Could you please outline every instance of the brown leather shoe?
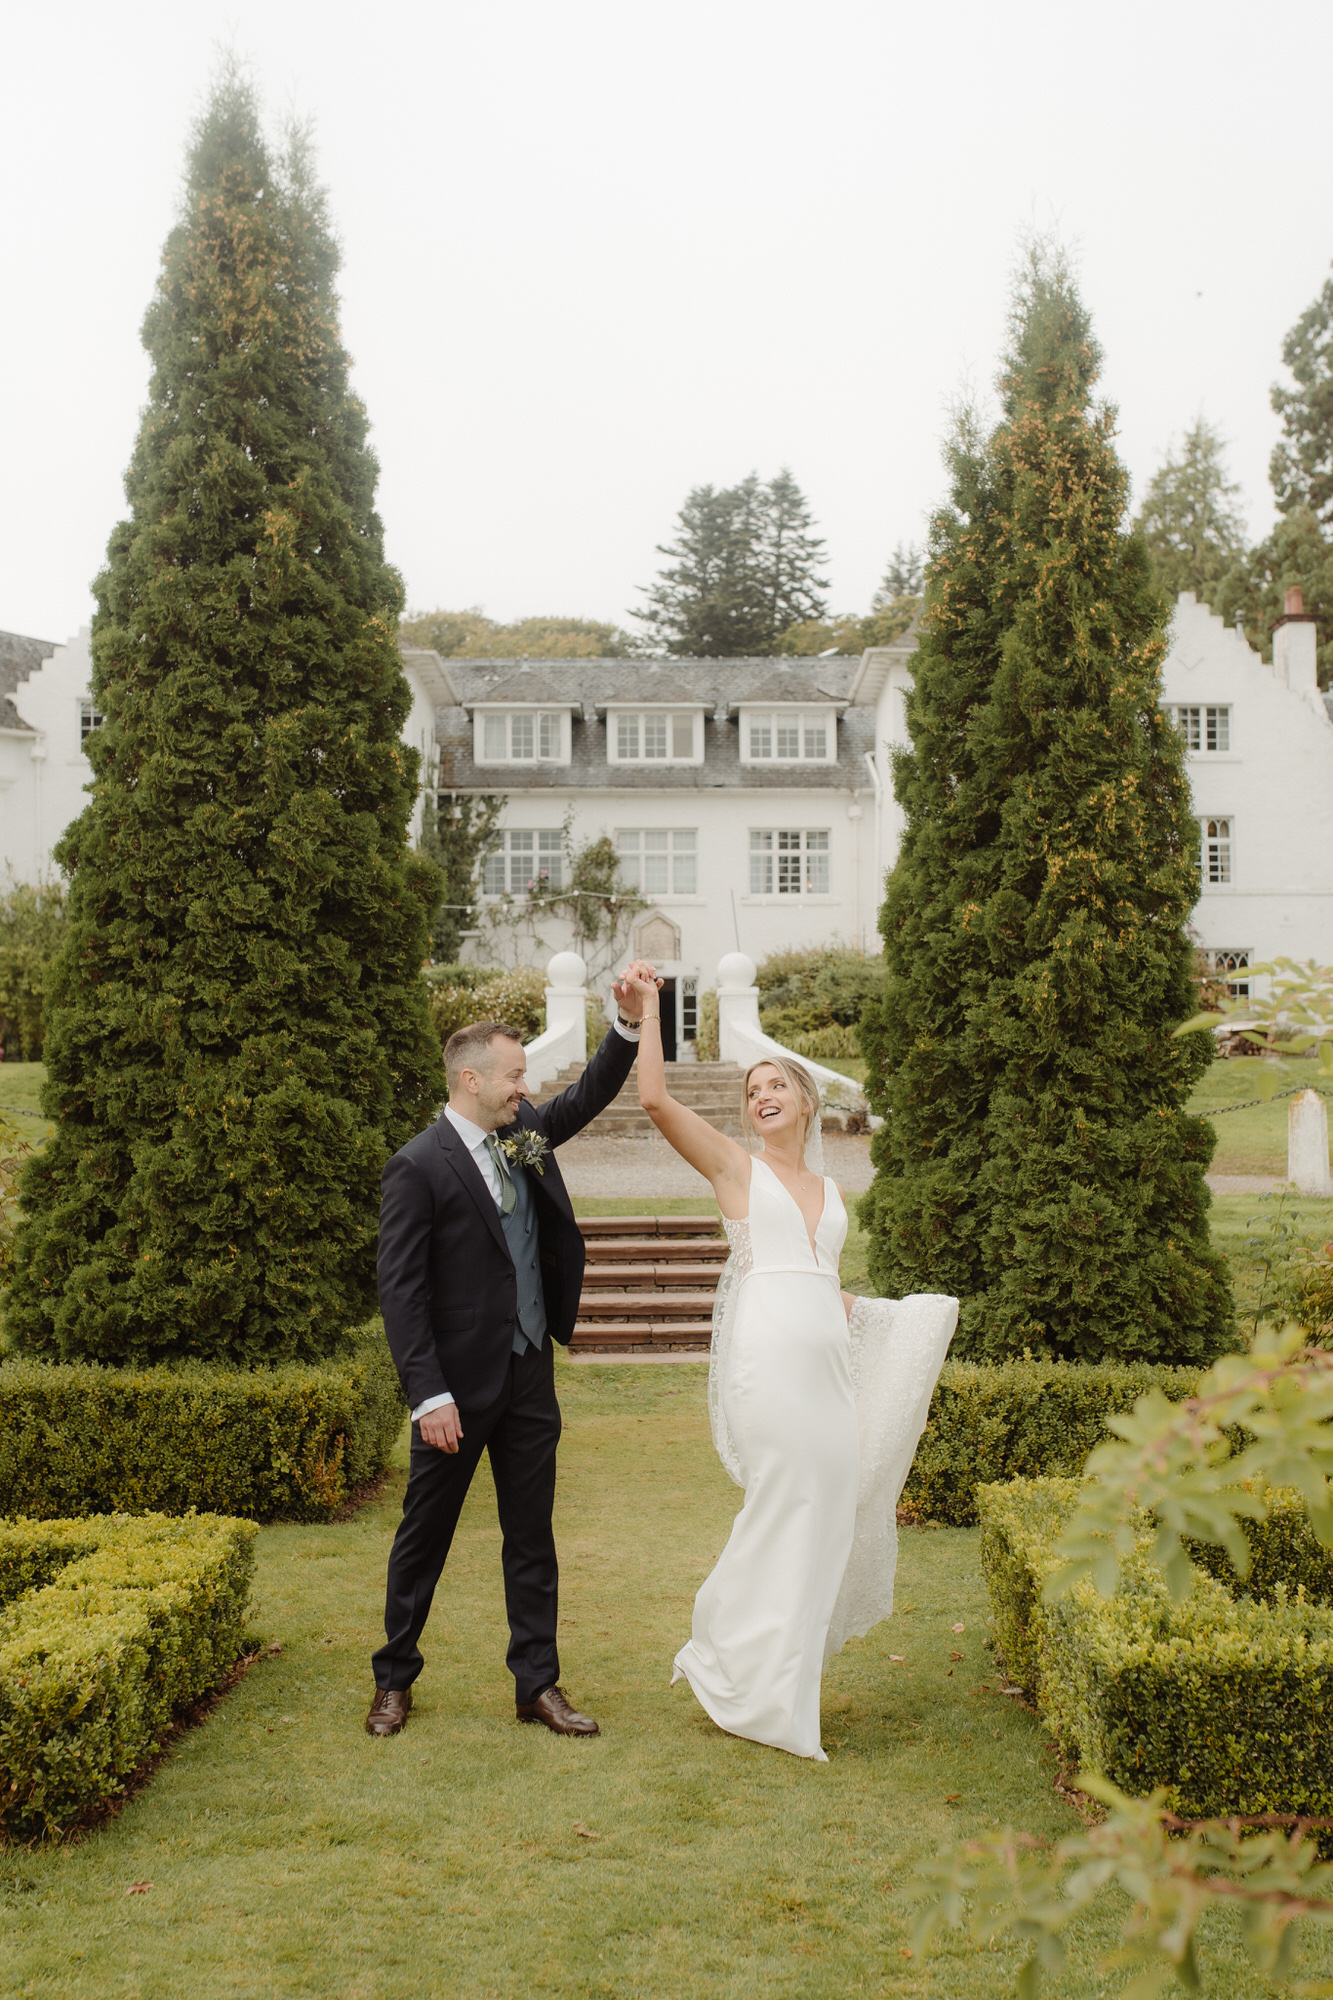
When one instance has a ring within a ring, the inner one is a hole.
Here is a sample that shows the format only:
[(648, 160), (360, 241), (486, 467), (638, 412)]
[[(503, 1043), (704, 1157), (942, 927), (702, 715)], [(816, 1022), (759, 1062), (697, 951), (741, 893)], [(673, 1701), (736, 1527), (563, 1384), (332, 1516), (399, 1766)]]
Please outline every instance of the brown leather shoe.
[(377, 1690), (364, 1724), (367, 1733), (377, 1737), (389, 1737), (402, 1731), (412, 1706), (412, 1694), (410, 1689), (400, 1690)]
[(516, 1704), (516, 1718), (522, 1722), (540, 1722), (556, 1733), (574, 1736), (595, 1736), (600, 1733), (598, 1725), (592, 1718), (573, 1709), (561, 1687), (554, 1686), (541, 1694), (533, 1703)]

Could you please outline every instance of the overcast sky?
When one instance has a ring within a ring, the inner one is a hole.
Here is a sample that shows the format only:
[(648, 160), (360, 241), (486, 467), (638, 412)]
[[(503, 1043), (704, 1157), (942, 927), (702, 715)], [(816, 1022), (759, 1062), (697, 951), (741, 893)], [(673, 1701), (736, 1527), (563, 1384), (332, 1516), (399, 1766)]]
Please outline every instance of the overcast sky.
[(942, 487), (939, 444), (960, 388), (990, 392), (1019, 233), (1054, 228), (1076, 250), (1137, 490), (1200, 410), (1224, 429), (1255, 534), (1272, 519), (1266, 464), (1277, 430), (1267, 402), (1285, 332), (1323, 284), (1333, 252), (1333, 188), (1322, 89), (1333, 41), (1329, 0), (1121, 0), (1111, 7), (1042, 0), (761, 0), (376, 0), (191, 0), (67, 4), (8, 11), (4, 30), (2, 399), (0, 627), (58, 640), (86, 620), (148, 379), (138, 331), (177, 201), (185, 147), (220, 41), (248, 57), (271, 108), (310, 114), (344, 249), (343, 326), (382, 462), (381, 509), (411, 605), (625, 619), (690, 486), (792, 467), (828, 540), (833, 609), (864, 611), (896, 541), (918, 539)]

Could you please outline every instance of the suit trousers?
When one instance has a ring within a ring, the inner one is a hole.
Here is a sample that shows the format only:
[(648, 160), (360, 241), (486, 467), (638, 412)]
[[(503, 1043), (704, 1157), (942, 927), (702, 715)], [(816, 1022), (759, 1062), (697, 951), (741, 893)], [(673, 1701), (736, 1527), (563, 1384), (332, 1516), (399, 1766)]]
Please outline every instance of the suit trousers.
[(457, 1453), (449, 1454), (421, 1442), (419, 1425), (413, 1424), (409, 1480), (388, 1567), (384, 1646), (372, 1657), (376, 1688), (398, 1690), (409, 1687), (425, 1665), (418, 1644), (465, 1499), (483, 1450), (489, 1453), (502, 1533), (502, 1562), (510, 1641), (506, 1661), (515, 1679), (517, 1702), (530, 1703), (560, 1679), (557, 1650), (558, 1570), (552, 1523), (561, 1417), (555, 1391), (552, 1342), (511, 1357), (501, 1397), (485, 1410), (459, 1410), (464, 1434)]

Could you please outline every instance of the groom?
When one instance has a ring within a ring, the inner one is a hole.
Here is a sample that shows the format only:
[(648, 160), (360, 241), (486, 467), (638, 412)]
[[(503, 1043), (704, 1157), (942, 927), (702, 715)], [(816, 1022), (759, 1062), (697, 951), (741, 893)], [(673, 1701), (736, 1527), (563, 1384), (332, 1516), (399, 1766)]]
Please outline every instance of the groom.
[(558, 1574), (552, 1524), (560, 1414), (555, 1392), (552, 1341), (569, 1342), (577, 1316), (585, 1248), (553, 1153), (613, 1101), (631, 1070), (638, 1043), (643, 998), (631, 976), (654, 980), (653, 968), (637, 962), (613, 989), (619, 1017), (580, 1078), (557, 1097), (536, 1107), (527, 1093), (525, 1054), (516, 1030), (496, 1021), (480, 1021), (452, 1035), (445, 1048), (449, 1098), (439, 1120), (393, 1155), (383, 1170), (379, 1254), (379, 1296), (389, 1346), (412, 1413), (410, 1477), (387, 1574), (385, 1645), (372, 1657), (376, 1692), (364, 1726), (374, 1736), (393, 1736), (404, 1727), (423, 1660), (418, 1644), (466, 1494), (483, 1449), (489, 1452), (503, 1537), (502, 1560), (518, 1718), (568, 1735), (595, 1736), (598, 1724), (573, 1709), (560, 1686), (556, 1639)]

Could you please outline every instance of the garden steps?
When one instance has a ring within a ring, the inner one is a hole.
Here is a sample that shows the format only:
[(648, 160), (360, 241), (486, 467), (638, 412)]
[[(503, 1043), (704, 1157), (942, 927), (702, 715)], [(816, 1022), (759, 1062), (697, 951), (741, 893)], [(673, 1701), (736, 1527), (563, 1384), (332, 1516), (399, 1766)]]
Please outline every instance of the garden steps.
[(612, 1353), (622, 1351), (707, 1351), (711, 1338), (711, 1315), (717, 1282), (729, 1251), (715, 1215), (686, 1216), (585, 1217), (579, 1221), (587, 1256), (579, 1313), (571, 1345), (574, 1352)]
[[(739, 1095), (743, 1071), (738, 1064), (689, 1062), (665, 1064), (668, 1091), (675, 1100), (688, 1106), (714, 1126), (732, 1137), (740, 1138)], [(652, 1136), (655, 1129), (638, 1102), (634, 1087), (628, 1082), (611, 1104), (578, 1135), (597, 1138), (643, 1138)], [(570, 1086), (583, 1073), (586, 1063), (570, 1064), (534, 1094), (534, 1102), (544, 1102)]]

